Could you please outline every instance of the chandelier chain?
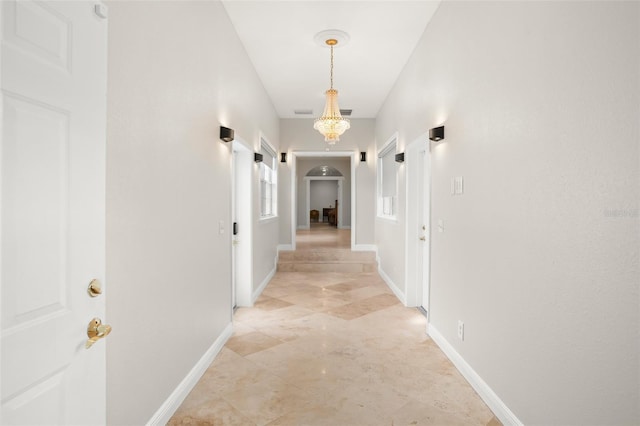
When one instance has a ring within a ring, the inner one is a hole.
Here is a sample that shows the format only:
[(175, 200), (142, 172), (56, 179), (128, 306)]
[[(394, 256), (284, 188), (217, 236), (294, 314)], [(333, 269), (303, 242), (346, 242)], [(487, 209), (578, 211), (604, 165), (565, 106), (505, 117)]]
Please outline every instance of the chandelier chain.
[(332, 44), (330, 47), (331, 52), (330, 69), (330, 88), (333, 89), (333, 79), (334, 59), (334, 47)]

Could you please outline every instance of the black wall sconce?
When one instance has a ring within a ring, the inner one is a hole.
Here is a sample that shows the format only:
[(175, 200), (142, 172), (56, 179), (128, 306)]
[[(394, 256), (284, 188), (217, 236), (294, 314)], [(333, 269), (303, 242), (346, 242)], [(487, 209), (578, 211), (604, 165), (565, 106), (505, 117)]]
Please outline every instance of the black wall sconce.
[(220, 139), (224, 141), (225, 142), (230, 142), (234, 140), (234, 131), (233, 129), (222, 126), (220, 126)]
[(286, 163), (287, 161), (287, 153), (282, 151), (281, 156), (280, 162), (282, 163)]
[(441, 127), (437, 127), (430, 129), (429, 134), (429, 139), (436, 142), (440, 141), (444, 139), (444, 126), (439, 126)]
[(366, 154), (368, 153), (364, 152), (360, 152), (360, 161), (362, 162), (366, 162)]
[(405, 153), (403, 152), (404, 153), (399, 153), (395, 155), (395, 161), (399, 163), (405, 162), (404, 161)]
[(254, 153), (254, 161), (257, 163), (259, 163), (263, 161), (263, 154), (258, 153)]

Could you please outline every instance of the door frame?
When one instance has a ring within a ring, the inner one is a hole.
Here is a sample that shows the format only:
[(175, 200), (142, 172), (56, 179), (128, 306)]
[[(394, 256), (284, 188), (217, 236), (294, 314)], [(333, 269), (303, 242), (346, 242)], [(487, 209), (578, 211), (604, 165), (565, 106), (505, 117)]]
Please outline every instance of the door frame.
[[(310, 211), (310, 193), (311, 181), (337, 181), (338, 218), (338, 219), (342, 218), (343, 214), (343, 186), (344, 176), (305, 176), (304, 179), (306, 183), (306, 212)], [(306, 217), (306, 228), (304, 226), (300, 228), (302, 229), (310, 229), (310, 218), (308, 214)], [(345, 229), (344, 226), (341, 226), (339, 221), (338, 225), (338, 229)]]
[[(405, 207), (405, 248), (406, 252), (405, 263), (405, 290), (406, 306), (417, 307), (422, 306), (426, 311), (428, 320), (429, 310), (431, 240), (432, 231), (430, 218), (431, 200), (430, 143), (426, 132), (408, 144), (405, 150), (406, 180)], [(413, 185), (409, 183), (419, 181), (422, 176), (422, 192), (419, 185)], [(423, 242), (418, 238), (422, 236), (427, 239)], [(422, 224), (427, 228), (421, 233)]]
[[(248, 307), (252, 306), (253, 276), (253, 196), (253, 148), (245, 141), (237, 136), (231, 144), (231, 208), (229, 232), (229, 239), (231, 247), (231, 305), (232, 309), (239, 306)], [(238, 246), (236, 238), (233, 234), (233, 224), (238, 220), (240, 236), (246, 233)], [(242, 269), (243, 273), (240, 278), (236, 266), (239, 255), (242, 261), (251, 267)], [(241, 174), (243, 181), (239, 183), (236, 177), (236, 171)], [(247, 240), (248, 244), (242, 245), (243, 241)], [(245, 158), (239, 159), (240, 154)], [(242, 203), (239, 209), (238, 202)], [(235, 190), (240, 187), (240, 191)]]
[(351, 187), (351, 251), (356, 249), (355, 239), (356, 233), (356, 176), (355, 172), (356, 160), (356, 152), (348, 151), (292, 151), (292, 165), (290, 174), (291, 190), (291, 203), (290, 201), (291, 209), (291, 249), (296, 250), (297, 213), (297, 175), (296, 171), (298, 158), (313, 157), (350, 157)]

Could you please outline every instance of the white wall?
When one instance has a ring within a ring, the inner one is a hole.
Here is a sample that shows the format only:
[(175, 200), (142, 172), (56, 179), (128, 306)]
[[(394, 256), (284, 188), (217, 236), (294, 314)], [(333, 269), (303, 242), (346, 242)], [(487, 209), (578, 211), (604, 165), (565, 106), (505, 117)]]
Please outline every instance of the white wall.
[[(218, 2), (178, 1), (174, 2), (110, 2), (107, 172), (107, 320), (114, 327), (107, 343), (108, 370), (107, 387), (108, 423), (116, 425), (145, 424), (231, 321), (230, 185), (231, 173), (230, 145), (219, 141), (218, 134), (220, 124), (236, 129), (236, 134), (258, 149), (260, 130), (277, 148), (279, 123), (274, 110), (239, 41), (222, 5)], [(261, 283), (273, 262), (278, 233), (277, 221), (255, 224), (255, 251), (263, 256), (254, 255), (254, 280)], [(218, 234), (218, 221), (224, 222), (225, 234)], [(257, 189), (257, 167), (253, 178)]]
[[(375, 196), (375, 182), (375, 162), (371, 160), (374, 156), (375, 146), (374, 134), (375, 120), (371, 119), (352, 119), (350, 129), (345, 132), (337, 143), (330, 151), (346, 151), (358, 153), (356, 157), (355, 177), (356, 181), (356, 229), (351, 229), (355, 234), (356, 244), (370, 245), (374, 243), (374, 218)], [(329, 147), (322, 136), (313, 128), (313, 119), (280, 119), (280, 150), (289, 153), (289, 159), (287, 163), (280, 163), (279, 180), (280, 244), (287, 244), (291, 243), (291, 160), (291, 151), (324, 151)], [(362, 150), (368, 152), (367, 163), (359, 163), (359, 154)], [(298, 181), (302, 179), (308, 170), (301, 172), (299, 164), (296, 169)], [(350, 202), (350, 195), (343, 202)], [(347, 197), (346, 187), (343, 196)], [(299, 163), (306, 160), (300, 158)]]
[(310, 210), (314, 209), (319, 211), (319, 220), (323, 221), (322, 213), (324, 208), (328, 208), (331, 206), (335, 208), (335, 202), (338, 198), (338, 181), (334, 180), (330, 181), (320, 180), (321, 181), (316, 180), (314, 181), (310, 181)]
[[(440, 123), (446, 126), (445, 141), (432, 146), (432, 232), (439, 218), (444, 220), (444, 232), (432, 234), (431, 323), (524, 424), (636, 424), (640, 418), (639, 371), (639, 177), (640, 4), (636, 2), (473, 2), (443, 1), (377, 118), (376, 135), (379, 144), (398, 129), (401, 146)], [(391, 239), (393, 225), (377, 223), (376, 236), (383, 262), (392, 253), (403, 249), (401, 238)], [(450, 178), (464, 175), (464, 196), (450, 196)], [(457, 320), (465, 321), (465, 341), (456, 338)]]

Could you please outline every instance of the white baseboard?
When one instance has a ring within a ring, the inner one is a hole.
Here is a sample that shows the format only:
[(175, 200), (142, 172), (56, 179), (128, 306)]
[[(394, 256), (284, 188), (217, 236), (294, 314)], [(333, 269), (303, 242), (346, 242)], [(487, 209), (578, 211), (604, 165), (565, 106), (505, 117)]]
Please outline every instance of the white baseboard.
[(233, 333), (233, 324), (230, 322), (210, 347), (155, 413), (147, 423), (148, 426), (163, 425), (167, 424), (170, 419), (197, 383)]
[(443, 336), (438, 331), (431, 323), (428, 327), (428, 333), (434, 341), (451, 361), (493, 412), (503, 425), (508, 426), (522, 426), (523, 424), (489, 386), (475, 371)]
[(406, 306), (406, 299), (405, 295), (393, 281), (382, 269), (380, 266), (379, 258), (378, 261), (378, 272), (383, 279), (399, 300), (400, 300), (402, 304)]
[(292, 245), (290, 244), (280, 244), (277, 246), (277, 250), (278, 252), (283, 251), (292, 251), (293, 249)]
[(352, 249), (352, 251), (372, 251), (377, 253), (377, 246), (373, 244), (355, 244)]
[(301, 230), (310, 229), (310, 226), (304, 225), (299, 225), (298, 224), (297, 229)]
[(252, 305), (253, 305), (262, 293), (268, 284), (275, 274), (277, 269), (277, 265), (276, 267), (275, 265), (271, 272), (267, 275), (258, 288), (253, 292), (252, 297)]

